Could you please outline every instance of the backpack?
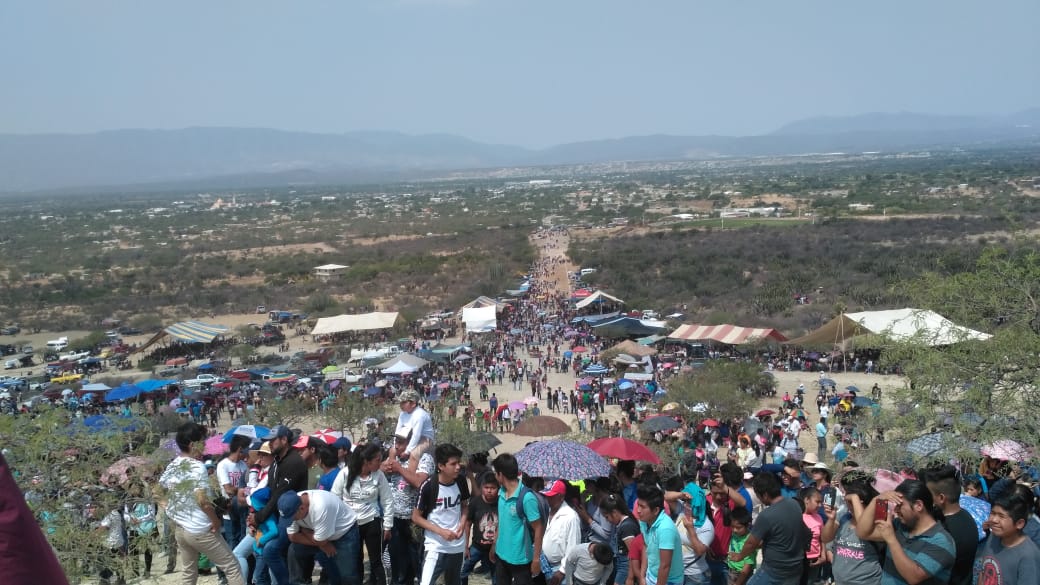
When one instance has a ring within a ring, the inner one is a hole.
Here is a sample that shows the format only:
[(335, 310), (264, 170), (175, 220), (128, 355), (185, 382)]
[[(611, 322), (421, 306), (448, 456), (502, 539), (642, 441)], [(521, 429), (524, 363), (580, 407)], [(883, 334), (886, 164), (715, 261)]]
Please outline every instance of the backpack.
[(534, 541), (534, 530), (523, 509), (523, 501), (526, 493), (532, 493), (534, 496), (538, 505), (540, 519), (547, 524), (550, 513), (550, 509), (547, 500), (536, 492), (530, 489), (521, 482), (518, 488), (518, 496), (515, 504), (518, 517), (523, 521), (525, 530), (533, 545)]

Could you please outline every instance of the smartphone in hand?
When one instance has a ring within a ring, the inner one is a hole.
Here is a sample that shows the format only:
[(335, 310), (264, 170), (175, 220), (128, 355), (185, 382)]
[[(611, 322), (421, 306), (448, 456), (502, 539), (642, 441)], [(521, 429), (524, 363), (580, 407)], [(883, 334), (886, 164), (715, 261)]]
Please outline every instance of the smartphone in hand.
[(886, 520), (888, 517), (891, 504), (888, 500), (877, 500), (875, 506), (875, 510), (874, 517), (875, 521), (880, 520)]

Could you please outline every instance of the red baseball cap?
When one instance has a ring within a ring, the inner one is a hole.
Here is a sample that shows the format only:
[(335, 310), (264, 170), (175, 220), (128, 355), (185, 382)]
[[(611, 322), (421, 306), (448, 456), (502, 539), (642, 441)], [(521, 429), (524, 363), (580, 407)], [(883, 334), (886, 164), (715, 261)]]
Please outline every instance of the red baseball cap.
[(551, 496), (564, 495), (566, 492), (566, 483), (562, 480), (554, 480), (548, 484), (548, 486), (540, 492), (542, 495)]

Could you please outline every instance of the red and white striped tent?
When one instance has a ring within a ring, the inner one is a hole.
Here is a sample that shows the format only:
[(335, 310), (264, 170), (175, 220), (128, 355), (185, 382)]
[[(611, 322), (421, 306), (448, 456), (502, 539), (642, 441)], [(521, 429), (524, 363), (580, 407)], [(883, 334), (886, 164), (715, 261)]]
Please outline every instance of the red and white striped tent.
[(729, 345), (741, 345), (749, 343), (758, 343), (768, 341), (784, 342), (788, 339), (774, 328), (754, 328), (725, 324), (712, 326), (692, 324), (687, 324), (680, 327), (667, 336), (670, 339), (688, 341), (712, 341)]

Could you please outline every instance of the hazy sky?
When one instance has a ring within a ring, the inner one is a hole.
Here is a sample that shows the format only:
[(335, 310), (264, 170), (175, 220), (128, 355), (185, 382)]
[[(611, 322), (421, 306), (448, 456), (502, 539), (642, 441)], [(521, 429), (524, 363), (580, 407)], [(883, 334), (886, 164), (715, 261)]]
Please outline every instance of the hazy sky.
[(331, 0), (327, 1), (207, 0), (6, 0), (0, 3), (0, 132), (78, 132), (123, 128), (176, 128), (188, 126), (249, 126), (311, 131), (394, 130), (410, 133), (448, 132), (480, 140), (531, 146), (640, 134), (755, 134), (803, 117), (897, 111), (961, 114), (1007, 113), (1040, 105), (1040, 0), (876, 0), (864, 3), (841, 0)]

